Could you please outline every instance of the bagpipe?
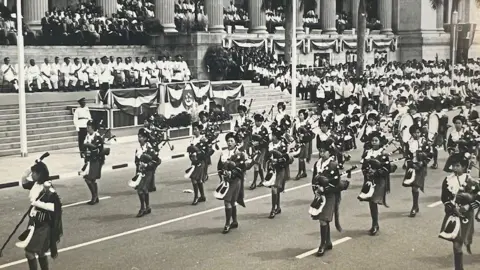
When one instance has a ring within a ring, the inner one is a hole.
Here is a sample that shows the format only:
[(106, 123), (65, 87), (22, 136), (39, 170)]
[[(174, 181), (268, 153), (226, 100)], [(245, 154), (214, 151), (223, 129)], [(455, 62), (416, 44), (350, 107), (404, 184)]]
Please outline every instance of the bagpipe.
[[(394, 173), (397, 169), (395, 162), (405, 159), (403, 157), (390, 160), (389, 157), (396, 152), (402, 150), (398, 147), (390, 153), (383, 153), (376, 157), (367, 157), (361, 161), (362, 171), (365, 176), (365, 180), (359, 195), (358, 195), (357, 199), (361, 201), (367, 201), (371, 199), (374, 193), (376, 184), (375, 183), (375, 178), (377, 173), (381, 170), (385, 170), (389, 173)], [(384, 146), (383, 146), (379, 152), (383, 152), (389, 145), (393, 143), (394, 139), (392, 139)]]
[[(314, 194), (314, 198), (309, 208), (308, 213), (313, 217), (318, 216), (323, 210), (326, 204), (326, 192), (329, 192), (329, 188), (334, 190), (331, 192), (340, 192), (348, 189), (350, 183), (349, 180), (343, 180), (340, 178), (343, 176), (347, 176), (347, 179), (351, 178), (352, 171), (359, 167), (355, 165), (341, 174), (339, 173), (337, 168), (329, 168), (324, 170), (316, 175), (313, 180), (312, 187)], [(337, 187), (330, 183), (329, 178), (333, 177), (339, 179), (339, 183)]]
[(266, 162), (266, 173), (264, 183), (263, 183), (265, 187), (270, 187), (274, 185), (276, 180), (276, 175), (277, 169), (281, 169), (286, 167), (291, 161), (292, 159), (290, 155), (289, 157), (289, 154), (276, 149), (272, 149), (274, 150), (270, 150), (267, 154), (268, 158)]
[(84, 158), (84, 164), (78, 172), (78, 176), (86, 173), (87, 168), (92, 160), (96, 159), (100, 159), (104, 160), (106, 156), (110, 156), (110, 150), (109, 146), (112, 140), (116, 141), (116, 136), (111, 134), (111, 129), (104, 128), (102, 124), (104, 120), (101, 120), (98, 125), (99, 126), (98, 131), (98, 136), (94, 136), (93, 140), (88, 143), (84, 143), (85, 150), (81, 153)]
[(235, 155), (233, 155), (224, 161), (220, 161), (222, 162), (221, 168), (218, 169), (218, 174), (221, 180), (219, 184), (216, 188), (214, 192), (214, 196), (216, 199), (223, 200), (228, 191), (230, 187), (230, 182), (235, 179), (242, 178), (243, 176), (243, 172), (245, 168), (246, 158), (243, 152), (238, 151)]
[(414, 182), (416, 177), (416, 173), (422, 166), (426, 166), (433, 156), (432, 145), (433, 141), (429, 141), (428, 136), (420, 147), (413, 152), (408, 153), (404, 153), (405, 157), (405, 163), (406, 173), (403, 180), (402, 184), (404, 187), (408, 187), (412, 186), (413, 182)]
[(155, 168), (161, 165), (162, 160), (158, 156), (159, 152), (164, 146), (168, 144), (171, 151), (174, 149), (174, 145), (170, 145), (169, 140), (164, 140), (158, 147), (158, 151), (152, 147), (152, 148), (148, 147), (141, 155), (138, 159), (138, 163), (137, 165), (138, 169), (134, 177), (127, 183), (129, 187), (135, 188), (140, 184), (141, 180), (145, 175), (146, 171), (149, 169)]
[[(448, 216), (445, 221), (441, 231), (438, 236), (445, 240), (451, 241), (455, 241), (459, 234), (461, 229), (462, 224), (467, 224), (470, 222), (469, 218), (464, 215), (467, 211), (472, 210), (477, 210), (477, 211), (474, 217), (477, 222), (480, 222), (480, 184), (475, 181), (467, 180), (466, 186), (465, 186), (463, 191), (459, 192), (455, 197), (455, 201), (445, 203), (446, 213)], [(471, 254), (470, 246), (467, 244), (467, 251)]]
[(217, 144), (218, 140), (211, 143), (208, 143), (207, 139), (203, 138), (202, 139), (202, 140), (196, 144), (194, 145), (190, 145), (187, 149), (188, 155), (189, 153), (189, 158), (191, 162), (191, 166), (186, 170), (185, 171), (184, 178), (189, 180), (191, 176), (195, 170), (196, 167), (201, 165), (201, 164), (207, 160), (207, 156), (211, 156), (212, 153), (213, 155), (213, 149), (211, 148), (211, 144)]
[[(31, 217), (28, 223), (27, 229), (18, 237), (19, 243), (18, 241), (15, 245), (20, 248), (24, 248), (27, 247), (33, 237), (35, 230), (35, 219), (43, 221), (47, 218), (45, 214), (41, 212), (37, 212), (35, 217)], [(8, 243), (9, 243), (11, 239), (25, 219), (32, 211), (35, 206), (31, 205), (22, 217), (19, 223), (15, 227), (12, 233), (8, 237), (4, 244), (0, 249), (0, 257), (4, 256), (3, 255), (3, 251)], [(41, 200), (45, 196), (49, 193), (52, 186), (51, 181), (45, 181), (43, 185), (43, 189), (35, 201)], [(35, 161), (35, 164), (42, 162), (46, 158), (51, 155), (47, 152), (42, 154), (40, 158)], [(31, 177), (31, 171), (27, 178)]]
[[(162, 115), (158, 114), (154, 114), (145, 120), (144, 124), (144, 128), (146, 129), (148, 136), (148, 141), (157, 152), (159, 152), (161, 144), (165, 141), (169, 141), (167, 133), (169, 126), (166, 118)], [(169, 144), (170, 149), (173, 150), (173, 147)]]

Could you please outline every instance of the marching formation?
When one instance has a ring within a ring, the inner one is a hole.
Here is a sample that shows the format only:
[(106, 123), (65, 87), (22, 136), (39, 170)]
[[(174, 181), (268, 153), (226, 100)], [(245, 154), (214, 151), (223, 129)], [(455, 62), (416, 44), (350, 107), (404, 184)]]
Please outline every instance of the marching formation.
[[(272, 220), (282, 213), (281, 196), (288, 180), (300, 181), (305, 178), (311, 179), (313, 202), (305, 207), (312, 219), (319, 222), (320, 243), (316, 255), (321, 256), (333, 248), (330, 224), (333, 220), (337, 230), (342, 231), (340, 220), (342, 192), (349, 188), (349, 179), (353, 170), (361, 168), (364, 180), (357, 200), (368, 203), (372, 222), (368, 235), (375, 236), (380, 232), (379, 205), (388, 207), (387, 198), (390, 188), (390, 175), (398, 169), (395, 163), (402, 160), (405, 173), (402, 185), (412, 191), (412, 205), (409, 216), (414, 219), (420, 211), (419, 202), (420, 191), (424, 192), (428, 169), (438, 169), (438, 153), (442, 148), (450, 154), (443, 170), (449, 174), (443, 181), (441, 200), (445, 206), (445, 215), (439, 237), (453, 243), (455, 269), (463, 269), (462, 245), (470, 254), (475, 220), (480, 221), (480, 201), (480, 183), (469, 174), (479, 161), (480, 118), (470, 98), (466, 98), (460, 114), (453, 118), (451, 127), (442, 100), (436, 101), (430, 113), (418, 113), (417, 105), (400, 96), (395, 109), (389, 115), (376, 111), (377, 103), (370, 99), (363, 113), (355, 97), (351, 96), (345, 103), (324, 102), (322, 111), (299, 110), (297, 115), (289, 115), (285, 112), (287, 104), (281, 102), (262, 113), (251, 113), (245, 102), (237, 108), (239, 115), (235, 120), (234, 131), (222, 131), (223, 123), (232, 119), (229, 114), (218, 109), (199, 112), (198, 120), (192, 123), (193, 136), (187, 149), (191, 163), (183, 178), (192, 182), (193, 206), (208, 200), (203, 184), (208, 181), (208, 169), (215, 161), (220, 182), (214, 192), (214, 198), (224, 201), (225, 213), (225, 222), (222, 233), (227, 235), (233, 229), (239, 228), (237, 204), (245, 208), (244, 191), (262, 187), (271, 188), (271, 211), (265, 216)], [(29, 197), (32, 205), (8, 240), (12, 237), (25, 218), (29, 216), (28, 228), (20, 237), (17, 246), (25, 249), (30, 269), (37, 269), (37, 257), (42, 270), (48, 269), (48, 261), (45, 255), (49, 250), (53, 258), (57, 257), (56, 245), (62, 235), (62, 224), (61, 220), (62, 204), (49, 179), (48, 168), (42, 160), (49, 154), (45, 153), (25, 174), (21, 181), (21, 186), (30, 191)], [(156, 191), (155, 174), (162, 161), (158, 154), (166, 144), (173, 150), (166, 132), (169, 126), (164, 116), (156, 114), (148, 118), (138, 133), (139, 146), (134, 154), (136, 169), (134, 177), (127, 182), (129, 187), (136, 189), (140, 203), (139, 218), (152, 213), (149, 194)], [(82, 154), (84, 165), (79, 172), (91, 193), (91, 200), (86, 204), (94, 206), (100, 202), (97, 182), (101, 177), (102, 167), (110, 151), (107, 143), (115, 137), (99, 123), (88, 120)], [(350, 158), (349, 151), (362, 147), (363, 154), (359, 164), (344, 168)], [(246, 171), (253, 169), (253, 178), (249, 187), (245, 189)], [(227, 148), (219, 149), (219, 134), (227, 132), (225, 137)], [(293, 178), (290, 174), (291, 166), (298, 166), (298, 174)], [(215, 151), (221, 151), (218, 162), (211, 159)], [(398, 158), (391, 157), (396, 152), (402, 155)], [(313, 155), (314, 144), (319, 156)], [(392, 138), (387, 139), (385, 133), (391, 133)]]

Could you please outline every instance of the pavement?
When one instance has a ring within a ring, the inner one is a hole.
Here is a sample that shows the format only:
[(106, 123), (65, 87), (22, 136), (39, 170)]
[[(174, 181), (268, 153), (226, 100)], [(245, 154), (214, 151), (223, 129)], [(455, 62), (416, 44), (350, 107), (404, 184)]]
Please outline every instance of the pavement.
[[(245, 191), (247, 208), (238, 208), (239, 228), (226, 235), (221, 234), (224, 223), (223, 202), (214, 199), (212, 194), (218, 182), (214, 166), (210, 166), (210, 179), (206, 184), (207, 202), (191, 207), (192, 195), (182, 191), (191, 188), (190, 181), (183, 178), (184, 170), (189, 166), (188, 159), (175, 159), (161, 165), (156, 173), (157, 192), (151, 194), (152, 214), (139, 219), (135, 218), (139, 205), (135, 191), (127, 186), (127, 180), (134, 175), (134, 168), (130, 167), (104, 173), (99, 185), (101, 202), (95, 206), (84, 205), (89, 196), (83, 180), (79, 177), (54, 180), (54, 185), (64, 204), (64, 235), (59, 245), (60, 253), (58, 259), (50, 261), (52, 269), (83, 270), (91, 269), (148, 270), (204, 270), (229, 269), (236, 270), (277, 269), (281, 270), (300, 269), (386, 269), (390, 270), (419, 269), (453, 269), (452, 244), (437, 237), (444, 210), (439, 202), (442, 181), (446, 174), (439, 169), (428, 171), (425, 190), (420, 196), (420, 212), (415, 219), (407, 216), (411, 208), (411, 190), (400, 186), (405, 172), (400, 168), (392, 177), (392, 192), (387, 196), (390, 208), (380, 207), (380, 234), (374, 237), (369, 236), (367, 232), (371, 225), (368, 204), (357, 201), (363, 179), (358, 171), (352, 175), (351, 186), (342, 196), (341, 209), (341, 220), (344, 230), (341, 234), (332, 225), (332, 238), (335, 248), (320, 259), (312, 255), (319, 245), (319, 223), (310, 219), (308, 208), (313, 198), (310, 186), (310, 178), (286, 182), (286, 192), (281, 196), (282, 213), (272, 220), (267, 218), (270, 211), (270, 190), (266, 188)], [(29, 206), (26, 191), (18, 188), (0, 189), (0, 232), (1, 240), (6, 239)], [(0, 269), (26, 269), (23, 251), (15, 246), (15, 236), (4, 252), (4, 257), (0, 258)], [(480, 269), (480, 248), (475, 243), (474, 236), (473, 255), (465, 255), (465, 269)], [(359, 150), (353, 150), (351, 164), (357, 164), (361, 154)], [(439, 161), (441, 168), (444, 164), (447, 154), (441, 150)], [(297, 164), (293, 163), (291, 175), (296, 175)], [(251, 170), (247, 175), (248, 183), (252, 178)], [(215, 153), (212, 160), (218, 160), (219, 154)], [(313, 162), (307, 165), (308, 170), (313, 166)], [(477, 176), (478, 172), (474, 170), (471, 175)]]

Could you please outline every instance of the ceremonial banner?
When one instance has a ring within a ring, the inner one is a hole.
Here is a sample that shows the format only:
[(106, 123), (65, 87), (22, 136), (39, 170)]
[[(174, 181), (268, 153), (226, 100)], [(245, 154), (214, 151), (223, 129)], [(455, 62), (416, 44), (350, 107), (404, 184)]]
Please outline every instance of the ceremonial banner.
[(109, 96), (110, 94), (114, 105), (123, 112), (132, 115), (137, 116), (149, 113), (149, 109), (154, 103), (158, 102), (159, 95), (158, 94), (158, 89), (145, 88), (141, 89), (129, 89), (109, 90)]
[(211, 97), (217, 99), (234, 99), (238, 97), (244, 96), (244, 88), (242, 83), (232, 82), (234, 83), (218, 84), (213, 84), (211, 88), (212, 88), (212, 92)]

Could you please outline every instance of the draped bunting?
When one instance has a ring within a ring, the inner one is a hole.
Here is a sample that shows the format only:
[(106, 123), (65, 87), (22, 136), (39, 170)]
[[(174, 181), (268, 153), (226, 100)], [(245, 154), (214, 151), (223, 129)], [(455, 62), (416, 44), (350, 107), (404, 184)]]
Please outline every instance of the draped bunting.
[(387, 40), (385, 39), (381, 39), (379, 40), (372, 40), (373, 44), (376, 48), (385, 48), (391, 46), (391, 44), (395, 41), (392, 39)]
[(124, 90), (110, 90), (108, 94), (112, 95), (113, 101), (117, 108), (119, 108), (123, 112), (132, 115), (137, 116), (145, 114), (149, 112), (148, 108), (155, 102), (158, 101), (159, 94), (158, 89), (126, 89)]
[(211, 97), (211, 85), (210, 81), (206, 81), (202, 82), (196, 81), (198, 82), (193, 82), (191, 83), (195, 96), (197, 103), (202, 104), (210, 95)]
[(332, 48), (336, 45), (337, 41), (338, 40), (323, 40), (317, 41), (311, 40), (311, 43), (316, 49), (321, 50), (326, 50)]
[(240, 47), (249, 48), (254, 48), (252, 47), (258, 48), (262, 46), (266, 45), (266, 40), (232, 40), (233, 44)]
[(356, 49), (357, 47), (357, 41), (355, 40), (342, 40), (342, 51), (344, 47), (347, 47), (349, 49)]
[(212, 93), (211, 97), (215, 99), (234, 99), (241, 96), (244, 96), (244, 89), (243, 84), (235, 82), (231, 83), (223, 84), (215, 84), (211, 85)]
[[(271, 51), (277, 50), (283, 52), (286, 44), (284, 40), (281, 41), (273, 40), (271, 44), (272, 44), (271, 47), (272, 45)], [(300, 39), (302, 40), (297, 40), (297, 41), (296, 47), (301, 49), (304, 54), (308, 54), (308, 50), (306, 46), (305, 45), (307, 44), (304, 39)]]

